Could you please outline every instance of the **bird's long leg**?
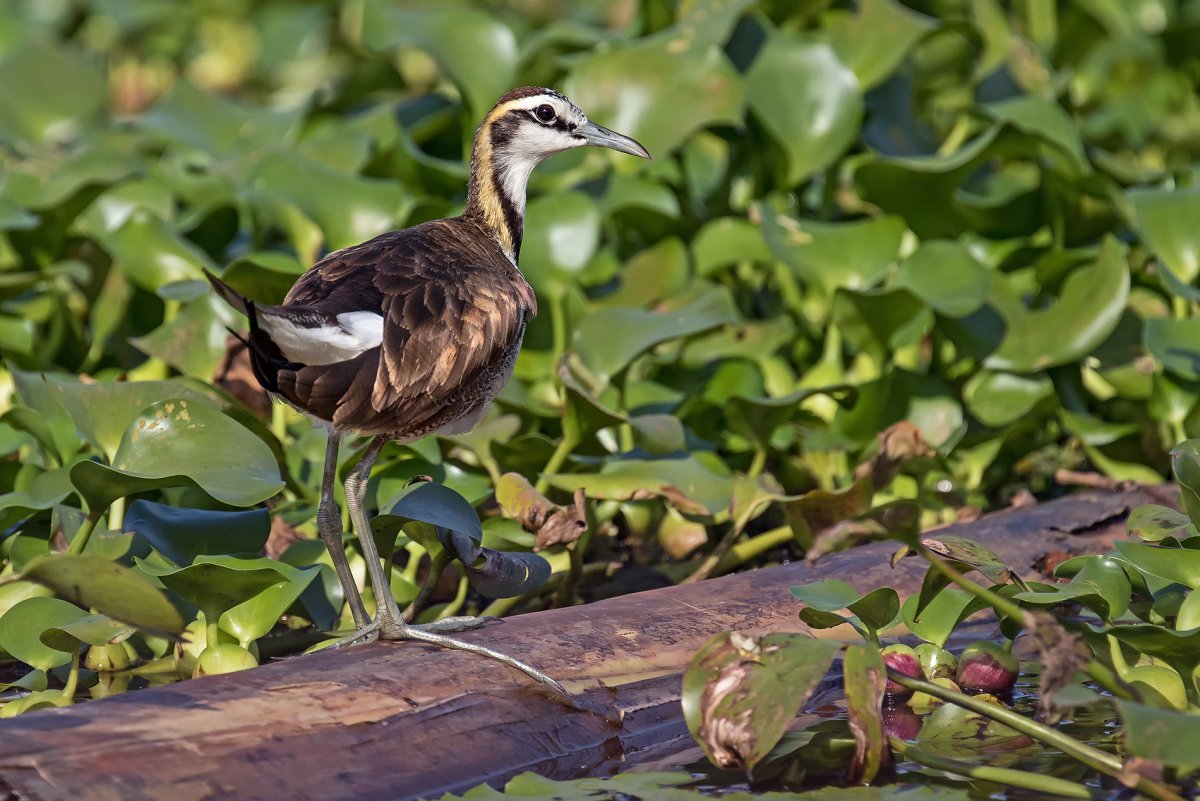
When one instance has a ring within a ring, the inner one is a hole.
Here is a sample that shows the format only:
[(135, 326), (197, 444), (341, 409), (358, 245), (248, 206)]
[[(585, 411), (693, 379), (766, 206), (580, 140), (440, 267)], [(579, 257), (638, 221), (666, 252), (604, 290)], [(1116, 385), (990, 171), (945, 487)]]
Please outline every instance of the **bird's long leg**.
[(334, 499), (334, 483), (336, 476), (341, 435), (331, 430), (328, 439), (317, 519), (318, 532), (328, 551), (350, 607), (356, 628), (364, 628), (370, 621), (349, 564), (342, 539), (343, 532), (341, 514)]
[(365, 558), (376, 601), (376, 618), (369, 626), (363, 627), (350, 640), (363, 641), (380, 637), (391, 640), (413, 639), (489, 657), (523, 672), (535, 680), (568, 697), (569, 693), (556, 681), (541, 671), (515, 658), (486, 647), (448, 637), (444, 632), (470, 629), (486, 623), (489, 618), (452, 618), (425, 625), (411, 625), (405, 623), (392, 595), (389, 581), (383, 569), (378, 551), (363, 506), (364, 499), (371, 470), (386, 441), (382, 438), (375, 438), (368, 446), (359, 462), (346, 478), (346, 503), (354, 530)]

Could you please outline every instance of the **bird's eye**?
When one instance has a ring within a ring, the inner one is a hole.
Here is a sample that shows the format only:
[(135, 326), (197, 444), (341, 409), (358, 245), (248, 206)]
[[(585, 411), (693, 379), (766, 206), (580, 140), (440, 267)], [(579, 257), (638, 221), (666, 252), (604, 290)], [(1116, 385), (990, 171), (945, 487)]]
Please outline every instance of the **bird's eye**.
[(549, 123), (555, 119), (555, 111), (549, 104), (544, 104), (537, 107), (534, 111), (535, 116), (543, 123)]

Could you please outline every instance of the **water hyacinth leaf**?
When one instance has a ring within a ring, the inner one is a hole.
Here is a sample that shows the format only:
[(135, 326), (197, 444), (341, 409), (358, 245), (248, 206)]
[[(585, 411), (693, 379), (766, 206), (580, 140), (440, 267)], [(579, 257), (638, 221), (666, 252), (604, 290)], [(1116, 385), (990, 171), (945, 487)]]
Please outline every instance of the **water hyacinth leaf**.
[(232, 262), (221, 275), (222, 279), (240, 293), (257, 303), (268, 304), (281, 304), (287, 293), (300, 275), (307, 269), (300, 261), (288, 254), (272, 252), (253, 252), (240, 257)]
[(734, 482), (727, 470), (698, 454), (690, 454), (681, 458), (649, 460), (631, 459), (610, 460), (596, 473), (560, 473), (547, 477), (552, 486), (572, 492), (582, 487), (588, 497), (594, 499), (623, 500), (663, 497), (682, 513), (711, 516), (728, 509), (733, 496)]
[(808, 549), (823, 532), (841, 522), (857, 518), (869, 510), (874, 491), (871, 478), (865, 477), (856, 480), (846, 488), (838, 490), (813, 490), (783, 504), (785, 517), (800, 545)]
[(473, 538), (461, 532), (449, 532), (448, 542), (452, 551), (462, 561), (470, 585), (484, 595), (493, 598), (503, 598), (516, 596), (535, 590), (546, 582), (551, 574), (551, 567), (545, 559), (534, 553), (499, 551), (479, 546)]
[(82, 606), (91, 608), (109, 617), (154, 634), (173, 635), (182, 631), (185, 623), (175, 606), (142, 574), (101, 557), (88, 554), (51, 553), (31, 559), (20, 572), (20, 578), (47, 587), (60, 596)]
[(920, 594), (915, 594), (906, 599), (901, 608), (902, 620), (907, 628), (922, 639), (943, 648), (949, 637), (961, 621), (971, 614), (983, 608), (983, 602), (971, 594), (956, 587), (944, 587), (929, 600), (922, 605)]
[(683, 678), (682, 704), (687, 728), (712, 762), (720, 767), (749, 770), (769, 753), (782, 736), (788, 724), (824, 677), (841, 645), (797, 634), (777, 633), (758, 638), (727, 632), (708, 641), (691, 660)]
[(1155, 576), (1170, 582), (1182, 584), (1193, 589), (1200, 588), (1200, 551), (1151, 545), (1129, 541), (1120, 541), (1113, 544), (1119, 558), (1138, 571), (1151, 576)]
[(1193, 522), (1200, 520), (1200, 439), (1190, 439), (1176, 445), (1170, 452), (1172, 473), (1180, 488), (1180, 496), (1185, 510)]
[(0, 648), (13, 657), (37, 670), (46, 671), (70, 662), (73, 653), (51, 647), (41, 641), (41, 634), (48, 629), (66, 625), (89, 617), (89, 613), (64, 600), (48, 597), (33, 597), (22, 601), (12, 607), (0, 620)]
[(1200, 346), (1197, 346), (1197, 338), (1200, 334), (1200, 321), (1196, 318), (1174, 319), (1163, 318), (1146, 320), (1143, 333), (1144, 343), (1148, 351), (1170, 371), (1181, 378), (1190, 381), (1200, 380)]
[(140, 559), (135, 560), (139, 569), (156, 578), (169, 590), (179, 595), (202, 611), (207, 620), (218, 620), (224, 612), (252, 598), (272, 586), (286, 580), (292, 580), (300, 571), (286, 564), (266, 558), (247, 559), (228, 556), (200, 556), (193, 564), (182, 567), (167, 567), (155, 565)]
[(828, 223), (796, 219), (785, 212), (785, 205), (777, 196), (764, 203), (762, 210), (762, 232), (769, 246), (777, 257), (787, 263), (800, 278), (831, 293), (837, 289), (859, 290), (876, 286), (897, 259), (906, 227), (902, 217), (893, 216), (839, 223)]
[(220, 628), (232, 634), (243, 648), (249, 648), (251, 643), (267, 634), (310, 586), (321, 570), (317, 565), (297, 570), (290, 579), (273, 584), (250, 598), (224, 612), (219, 619)]
[(843, 665), (843, 675), (849, 725), (856, 741), (856, 754), (850, 773), (850, 781), (860, 784), (871, 784), (890, 755), (888, 739), (879, 711), (883, 703), (887, 674), (887, 669), (878, 648), (871, 644), (852, 644), (845, 650)]
[(919, 746), (930, 753), (948, 757), (973, 758), (985, 754), (995, 754), (1021, 748), (1033, 742), (1031, 738), (985, 716), (947, 702), (939, 707), (929, 716), (917, 739)]
[(1144, 504), (1133, 509), (1130, 513), (1127, 524), (1130, 534), (1148, 542), (1158, 542), (1170, 538), (1181, 540), (1200, 534), (1188, 516), (1171, 508), (1154, 504)]
[(106, 95), (104, 77), (95, 64), (78, 51), (37, 36), (17, 39), (5, 48), (0, 63), (0, 128), (0, 140), (7, 143), (48, 141), (63, 143), (73, 140), (103, 110)]
[(291, 141), (298, 129), (300, 107), (278, 111), (262, 107), (250, 107), (201, 90), (186, 80), (176, 82), (169, 93), (138, 119), (139, 127), (175, 142), (181, 142), (213, 156), (226, 157), (236, 153), (260, 150)]
[(736, 218), (720, 218), (706, 223), (692, 240), (691, 247), (697, 273), (702, 276), (714, 273), (723, 267), (745, 261), (752, 262), (770, 262), (773, 258), (759, 226), (747, 220)]
[(1160, 269), (1166, 269), (1180, 284), (1189, 285), (1200, 275), (1200, 233), (1196, 231), (1195, 220), (1200, 212), (1200, 190), (1194, 187), (1175, 189), (1135, 189), (1128, 192), (1127, 197), (1134, 211), (1133, 225), (1145, 244), (1161, 261)]
[(1031, 311), (1008, 283), (994, 279), (991, 301), (1004, 319), (1006, 331), (999, 349), (987, 359), (986, 365), (993, 368), (1028, 373), (1077, 360), (1087, 355), (1112, 333), (1124, 312), (1130, 289), (1130, 274), (1123, 245), (1109, 236), (1105, 241), (1095, 261), (1073, 270), (1063, 283), (1056, 301)]
[(465, 7), (422, 9), (368, 1), (363, 7), (361, 35), (367, 47), (385, 52), (401, 45), (415, 46), (433, 56), (467, 99), (473, 119), (481, 119), (497, 98), (515, 85), (518, 56), (517, 40), (512, 30), (495, 16), (481, 9)]
[(847, 608), (871, 631), (877, 633), (885, 630), (895, 623), (900, 613), (900, 603), (897, 593), (891, 588), (883, 587), (861, 596), (851, 585), (837, 579), (826, 579), (789, 588), (794, 596), (810, 607), (823, 612), (833, 612)]
[(1055, 147), (1056, 151), (1052, 160), (1061, 171), (1070, 174), (1081, 174), (1086, 170), (1087, 162), (1080, 130), (1075, 120), (1057, 103), (1049, 99), (1032, 95), (1024, 95), (985, 105), (985, 113), (998, 121), (1004, 122)]
[(156, 357), (185, 375), (202, 380), (210, 380), (225, 357), (227, 332), (225, 327), (235, 325), (234, 314), (223, 301), (208, 293), (205, 286), (206, 294), (187, 303), (174, 318), (144, 336), (130, 339), (131, 343), (149, 356)]
[(45, 629), (41, 635), (42, 642), (52, 648), (70, 653), (77, 652), (87, 645), (103, 645), (128, 635), (133, 631), (133, 627), (102, 614), (90, 614), (78, 620)]
[(592, 119), (639, 141), (655, 158), (664, 157), (699, 129), (722, 123), (739, 124), (743, 104), (743, 82), (723, 52), (717, 47), (689, 48), (676, 53), (652, 42), (594, 52), (573, 64), (564, 81), (564, 90)]
[(984, 371), (976, 372), (968, 381), (964, 393), (968, 409), (975, 418), (985, 425), (996, 427), (1004, 426), (1025, 416), (1044, 399), (1054, 394), (1053, 382), (1044, 375), (1022, 375), (1005, 372)]
[[(910, 156), (871, 155), (858, 162), (853, 174), (855, 187), (862, 198), (888, 213), (899, 215), (913, 232), (923, 240), (954, 237), (964, 230), (973, 230), (960, 206), (955, 202), (956, 191), (995, 145), (1002, 128), (998, 126), (991, 128), (950, 155)], [(926, 198), (929, 202), (918, 204), (911, 202), (914, 197)]]
[[(315, 161), (300, 157), (295, 152), (278, 152), (265, 157), (247, 179), (254, 188), (250, 196), (254, 200), (266, 198), (296, 209), (317, 224), (324, 234), (327, 249), (334, 250), (360, 243), (394, 227), (408, 199), (401, 184), (394, 181), (350, 175)], [(322, 192), (311, 192), (313, 185), (323, 186)]]
[(978, 542), (961, 536), (947, 534), (921, 538), (920, 544), (936, 555), (949, 561), (977, 570), (995, 584), (1004, 584), (1010, 579), (1023, 586), (1023, 581), (1016, 572), (1009, 567), (990, 549)]
[(258, 554), (265, 546), (271, 529), (271, 516), (267, 509), (263, 508), (235, 512), (174, 507), (144, 499), (137, 499), (129, 505), (124, 519), (123, 530), (133, 532), (145, 539), (154, 549), (177, 565), (190, 565), (197, 556), (225, 554)]
[(372, 527), (377, 537), (386, 533), (393, 537), (409, 521), (423, 523), (468, 535), (475, 542), (482, 542), (483, 532), (479, 517), (474, 508), (463, 496), (444, 485), (432, 482), (418, 482), (410, 485), (383, 504), (384, 512), (373, 519)]
[(1175, 768), (1183, 776), (1200, 769), (1200, 754), (1194, 746), (1200, 736), (1200, 716), (1148, 706), (1130, 701), (1118, 700), (1116, 706), (1124, 728), (1122, 739), (1130, 754), (1153, 763)]
[[(143, 409), (158, 400), (173, 397), (203, 401), (209, 398), (189, 384), (176, 381), (112, 382), (85, 383), (66, 376), (51, 374), (42, 374), (33, 379), (45, 386), (47, 395), (65, 410), (85, 440), (102, 452), (111, 462), (128, 430)], [(31, 397), (29, 402), (36, 402), (37, 398)]]
[(954, 317), (963, 317), (977, 310), (987, 299), (991, 284), (991, 278), (986, 268), (981, 264), (959, 243), (946, 240), (924, 241), (919, 248), (901, 263), (895, 278), (894, 286), (906, 289), (937, 312)]
[(203, 269), (216, 269), (210, 258), (198, 247), (181, 237), (159, 218), (143, 212), (136, 212), (119, 228), (100, 236), (100, 242), (112, 257), (115, 264), (130, 282), (139, 287), (152, 292), (170, 283), (191, 280), (203, 280)]
[(891, 75), (907, 56), (911, 47), (939, 24), (935, 20), (913, 11), (892, 0), (861, 0), (856, 11), (832, 10), (825, 15), (823, 26), (832, 46), (843, 63), (854, 72), (863, 90), (870, 89)]
[(729, 426), (764, 448), (768, 447), (772, 436), (779, 427), (789, 423), (812, 423), (816, 418), (800, 410), (800, 404), (812, 397), (821, 395), (840, 400), (853, 395), (853, 388), (849, 385), (800, 390), (779, 398), (771, 398), (736, 396), (729, 399), (725, 407)]
[(656, 311), (628, 307), (595, 309), (580, 322), (575, 334), (574, 347), (585, 365), (600, 380), (607, 381), (620, 372), (640, 353), (662, 342), (684, 337), (736, 321), (737, 312), (729, 293), (713, 287), (681, 307)]
[(561, 291), (561, 285), (580, 274), (586, 267), (594, 254), (600, 239), (601, 214), (596, 202), (583, 192), (568, 192), (534, 200), (528, 205), (526, 213), (526, 236), (522, 238), (521, 257), (522, 272), (539, 292), (556, 294)]
[(1107, 557), (1094, 556), (1088, 558), (1081, 569), (1074, 575), (1069, 583), (1054, 585), (1051, 592), (1024, 591), (1012, 596), (1015, 600), (1037, 605), (1051, 605), (1074, 602), (1084, 605), (1106, 620), (1120, 617), (1128, 609), (1132, 593), (1132, 588), (1125, 570), (1120, 563)]
[(93, 510), (104, 508), (117, 498), (150, 489), (168, 486), (195, 486), (220, 502), (236, 506), (251, 506), (275, 495), (283, 486), (276, 460), (269, 447), (210, 403), (170, 397), (145, 407), (126, 431), (109, 467), (93, 462), (79, 462), (71, 469), (71, 480)]
[(792, 186), (828, 166), (856, 140), (864, 109), (862, 94), (857, 77), (839, 58), (835, 49), (822, 42), (801, 38), (777, 31), (769, 38), (746, 74), (746, 99), (751, 109), (784, 150), (788, 165), (784, 185)]

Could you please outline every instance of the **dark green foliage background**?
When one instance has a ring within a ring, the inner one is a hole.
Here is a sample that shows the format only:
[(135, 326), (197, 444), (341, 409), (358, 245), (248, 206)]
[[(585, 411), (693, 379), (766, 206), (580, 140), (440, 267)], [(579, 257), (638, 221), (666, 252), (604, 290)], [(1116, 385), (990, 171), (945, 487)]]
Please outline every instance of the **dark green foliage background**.
[[(323, 435), (282, 408), (261, 420), (210, 386), (225, 356), (225, 326), (241, 324), (208, 293), (200, 268), (218, 269), (255, 299), (274, 301), (321, 253), (461, 208), (473, 127), (503, 90), (526, 83), (562, 88), (596, 121), (640, 139), (656, 157), (650, 163), (591, 149), (559, 154), (533, 174), (522, 264), (542, 307), (496, 415), (469, 436), (390, 447), (375, 484), (381, 502), (413, 475), (432, 475), (486, 510), (500, 474), (517, 471), (561, 501), (583, 486), (595, 526), (588, 559), (646, 563), (678, 581), (723, 533), (750, 537), (722, 570), (847, 519), (872, 517), (859, 528), (949, 521), (965, 507), (995, 508), (1021, 488), (1052, 495), (1059, 468), (1091, 469), (1121, 480), (1161, 481), (1174, 443), (1200, 432), (1195, 391), (1200, 381), (1200, 199), (1192, 180), (1200, 139), (1200, 3), (1165, 0), (935, 0), (635, 2), (386, 3), (373, 0), (172, 3), (161, 0), (7, 2), (0, 17), (0, 349), (10, 369), (2, 374), (0, 505), (10, 572), (103, 509), (136, 496), (186, 507), (252, 506), (271, 497), (274, 514), (311, 532)], [(224, 411), (200, 434), (179, 425), (163, 451), (138, 445), (137, 418), (152, 403), (181, 398)], [(906, 420), (936, 452), (864, 485), (853, 469), (875, 452), (879, 432)], [(489, 519), (484, 543), (528, 549), (532, 538)]]

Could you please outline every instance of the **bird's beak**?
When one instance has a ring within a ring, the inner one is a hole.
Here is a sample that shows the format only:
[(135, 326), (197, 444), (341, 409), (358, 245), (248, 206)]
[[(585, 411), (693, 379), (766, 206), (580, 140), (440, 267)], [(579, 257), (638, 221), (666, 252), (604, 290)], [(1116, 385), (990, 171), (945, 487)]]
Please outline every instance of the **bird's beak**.
[(652, 158), (647, 150), (633, 138), (618, 133), (589, 121), (576, 129), (575, 134), (581, 136), (590, 144), (608, 148), (624, 153), (648, 159)]

